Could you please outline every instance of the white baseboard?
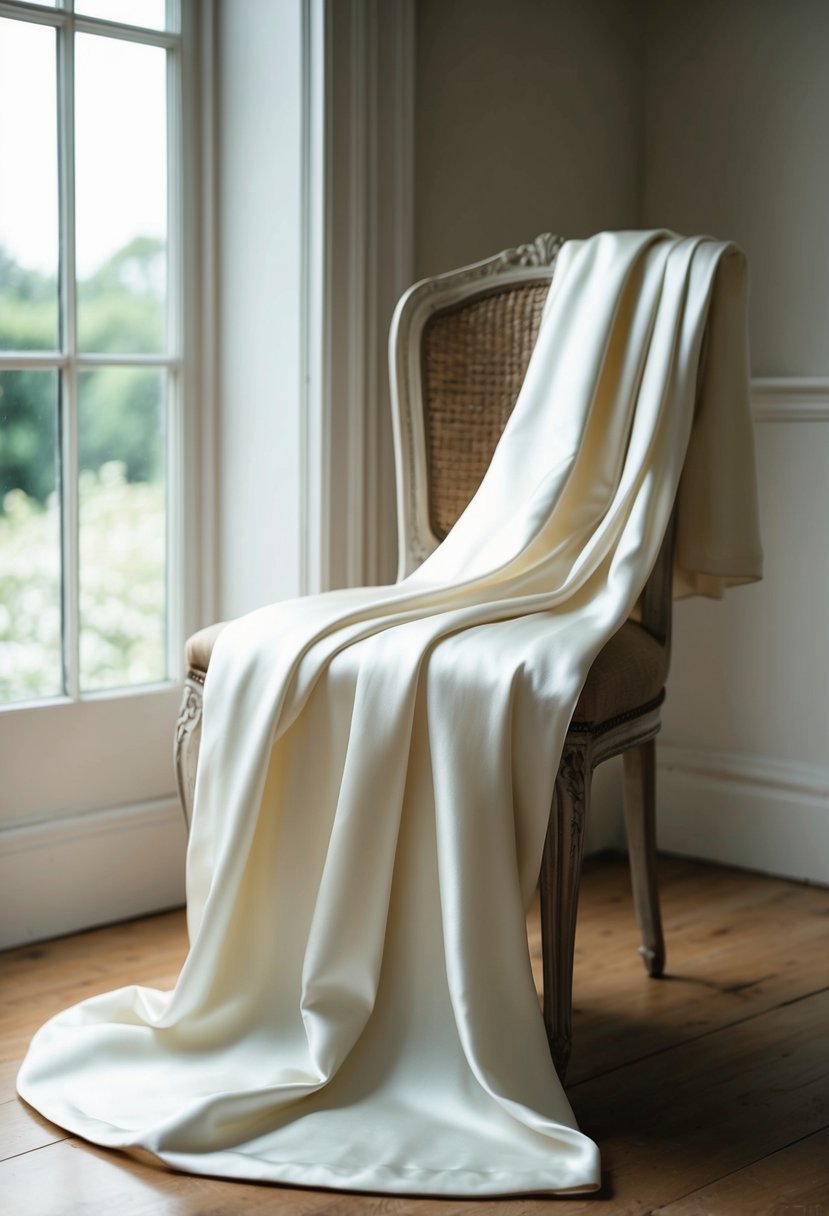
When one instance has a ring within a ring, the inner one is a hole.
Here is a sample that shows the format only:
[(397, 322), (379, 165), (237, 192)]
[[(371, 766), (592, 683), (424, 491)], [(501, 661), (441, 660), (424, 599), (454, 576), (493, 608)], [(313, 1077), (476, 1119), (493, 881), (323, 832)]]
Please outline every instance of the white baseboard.
[[(179, 906), (184, 902), (185, 831), (177, 800), (173, 798), (0, 831), (0, 949)], [(666, 851), (829, 885), (829, 767), (802, 765), (745, 753), (692, 749), (660, 743), (657, 748), (659, 847)], [(620, 778), (613, 765), (605, 765), (608, 788), (594, 790), (592, 826), (587, 851), (621, 845)]]
[(184, 901), (185, 828), (176, 797), (0, 831), (0, 948), (7, 948), (181, 905)]
[(748, 753), (685, 748), (666, 744), (657, 744), (658, 836), (660, 849), (786, 877), (829, 885), (829, 767), (799, 764)]

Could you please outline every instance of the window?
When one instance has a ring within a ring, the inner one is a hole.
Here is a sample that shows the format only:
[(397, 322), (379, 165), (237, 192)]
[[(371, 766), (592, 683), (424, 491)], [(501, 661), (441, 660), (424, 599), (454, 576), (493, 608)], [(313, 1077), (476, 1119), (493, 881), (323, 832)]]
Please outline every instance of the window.
[(179, 428), (182, 399), (179, 144), (181, 34), (178, 4), (163, 0), (68, 0), (50, 10), (20, 2), (0, 3), (0, 416), (0, 706), (55, 697), (75, 701), (89, 694), (164, 683), (168, 679), (177, 595), (170, 569), (177, 527), (170, 440)]
[(185, 633), (212, 617), (209, 545), (200, 545), (200, 468), (210, 466), (210, 342), (200, 340), (212, 295), (212, 237), (206, 226), (213, 184), (199, 174), (211, 170), (212, 0), (0, 0), (0, 944), (30, 940), (172, 904), (181, 898), (184, 841), (171, 758)]

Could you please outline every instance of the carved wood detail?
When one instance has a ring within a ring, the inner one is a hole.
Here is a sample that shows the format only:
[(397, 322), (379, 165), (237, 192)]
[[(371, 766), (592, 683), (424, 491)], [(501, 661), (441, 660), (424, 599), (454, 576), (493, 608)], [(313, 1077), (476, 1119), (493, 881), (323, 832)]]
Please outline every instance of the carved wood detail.
[(504, 250), (498, 257), (497, 261), (501, 264), (531, 267), (551, 267), (554, 263), (559, 251), (564, 243), (563, 237), (550, 233), (541, 233), (532, 242), (521, 245), (513, 249)]
[(562, 801), (561, 814), (567, 807), (570, 815), (569, 833), (570, 843), (570, 859), (581, 855), (588, 784), (591, 778), (587, 762), (587, 748), (579, 743), (574, 743), (569, 736), (562, 752), (556, 784), (563, 786), (565, 796)]
[(176, 727), (174, 746), (174, 762), (180, 803), (188, 832), (191, 823), (198, 751), (200, 741), (203, 698), (202, 688), (203, 680), (201, 673), (190, 672), (184, 686)]

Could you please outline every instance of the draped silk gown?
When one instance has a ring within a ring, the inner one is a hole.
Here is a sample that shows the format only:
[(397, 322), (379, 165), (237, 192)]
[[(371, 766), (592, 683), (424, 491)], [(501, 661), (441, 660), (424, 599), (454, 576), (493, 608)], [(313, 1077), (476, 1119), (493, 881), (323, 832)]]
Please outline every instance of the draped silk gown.
[(450, 535), (417, 572), (397, 586), (340, 591), (263, 608), (226, 627), (217, 644), (206, 681), (202, 741), (187, 867), (189, 954), (171, 993), (132, 986), (84, 1001), (54, 1018), (36, 1034), (19, 1076), (19, 1093), (53, 1121), (99, 1145), (146, 1149), (176, 1169), (219, 1176), (368, 1191), (452, 1195), (588, 1191), (600, 1185), (599, 1149), (580, 1132), (551, 1062), (529, 964), (524, 915), (536, 885), (560, 749), (582, 683), (595, 655), (633, 609), (658, 551), (681, 480), (676, 590), (710, 594), (760, 575), (747, 359), (744, 257), (732, 245), (660, 232), (607, 233), (563, 247), (524, 387), (480, 489)]

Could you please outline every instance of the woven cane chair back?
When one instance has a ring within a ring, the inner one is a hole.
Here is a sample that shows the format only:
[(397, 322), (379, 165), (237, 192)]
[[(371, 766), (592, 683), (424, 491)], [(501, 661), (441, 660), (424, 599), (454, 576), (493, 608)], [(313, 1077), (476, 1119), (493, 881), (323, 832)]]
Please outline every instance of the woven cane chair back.
[(435, 313), (425, 324), (421, 344), (422, 392), (426, 453), (429, 520), (432, 531), (441, 540), (449, 531), (478, 488), (519, 393), (538, 331), (549, 282), (506, 287), (497, 293)]
[(486, 261), (418, 283), (400, 300), (393, 322), (390, 342), (391, 378), (397, 485), (400, 578), (411, 572), (445, 537), (478, 487), (517, 398), (537, 336), (561, 239), (544, 233), (531, 244), (510, 250)]

